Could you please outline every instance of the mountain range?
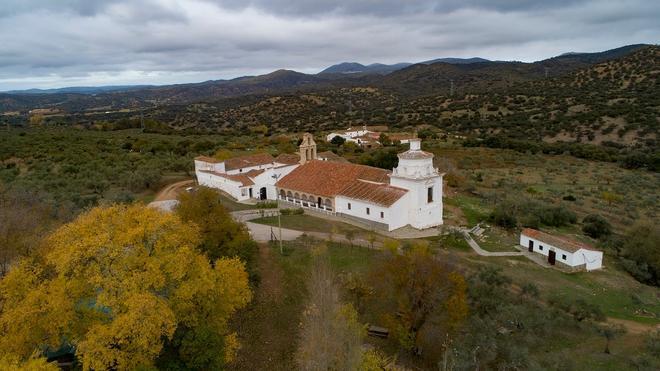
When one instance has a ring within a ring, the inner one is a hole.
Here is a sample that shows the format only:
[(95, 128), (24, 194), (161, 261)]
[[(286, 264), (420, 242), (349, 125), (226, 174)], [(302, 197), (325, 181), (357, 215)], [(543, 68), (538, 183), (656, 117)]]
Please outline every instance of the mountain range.
[(157, 86), (118, 86), (69, 88), (0, 93), (0, 113), (10, 111), (24, 111), (37, 108), (54, 108), (66, 112), (76, 112), (96, 109), (106, 111), (140, 107), (155, 107), (170, 104), (186, 104), (196, 102), (210, 102), (228, 98), (255, 95), (266, 95), (369, 86), (406, 97), (422, 96), (432, 94), (449, 94), (452, 90), (458, 93), (478, 92), (508, 87), (515, 83), (559, 76), (610, 59), (621, 57), (646, 46), (640, 43), (597, 53), (571, 53), (531, 63), (519, 62), (489, 61), (482, 58), (442, 58), (414, 64), (400, 63), (391, 65), (379, 64), (364, 65), (357, 63), (342, 63), (332, 66), (317, 74), (306, 74), (289, 70), (278, 70), (266, 75), (241, 77), (229, 80), (214, 80), (198, 83)]

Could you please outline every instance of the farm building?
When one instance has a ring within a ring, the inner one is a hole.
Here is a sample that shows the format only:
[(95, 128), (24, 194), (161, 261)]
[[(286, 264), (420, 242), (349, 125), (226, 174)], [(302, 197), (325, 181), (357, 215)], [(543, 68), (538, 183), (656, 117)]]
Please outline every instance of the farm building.
[(552, 265), (559, 264), (565, 265), (573, 269), (584, 269), (588, 271), (602, 268), (602, 263), (603, 253), (584, 243), (572, 240), (562, 236), (556, 236), (534, 229), (526, 228), (521, 232), (520, 239), (520, 245), (528, 249), (529, 252), (533, 252), (541, 254), (547, 257), (548, 262)]

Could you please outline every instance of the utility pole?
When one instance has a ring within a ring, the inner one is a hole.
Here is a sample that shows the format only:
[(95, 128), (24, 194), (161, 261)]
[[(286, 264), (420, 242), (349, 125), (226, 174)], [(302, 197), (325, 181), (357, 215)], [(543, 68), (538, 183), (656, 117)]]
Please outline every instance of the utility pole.
[(281, 212), (278, 206), (278, 219), (279, 237), (279, 242), (280, 254), (283, 255), (283, 249), (282, 236), (281, 217)]

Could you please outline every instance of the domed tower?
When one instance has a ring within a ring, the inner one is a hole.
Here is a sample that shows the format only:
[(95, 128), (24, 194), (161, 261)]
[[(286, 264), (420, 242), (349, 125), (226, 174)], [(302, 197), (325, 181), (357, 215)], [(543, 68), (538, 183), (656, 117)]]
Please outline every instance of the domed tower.
[(316, 144), (313, 138), (313, 135), (309, 133), (304, 133), (302, 141), (299, 147), (300, 160), (300, 164), (304, 164), (307, 162), (317, 158), (317, 149)]
[(408, 190), (408, 219), (411, 226), (420, 229), (436, 226), (443, 224), (443, 205), (442, 201), (443, 189), (442, 174), (439, 173), (437, 168), (433, 168), (433, 154), (421, 150), (421, 140), (416, 138), (409, 141), (410, 147), (408, 151), (398, 154), (399, 162), (397, 167), (393, 169), (390, 179), (390, 185)]

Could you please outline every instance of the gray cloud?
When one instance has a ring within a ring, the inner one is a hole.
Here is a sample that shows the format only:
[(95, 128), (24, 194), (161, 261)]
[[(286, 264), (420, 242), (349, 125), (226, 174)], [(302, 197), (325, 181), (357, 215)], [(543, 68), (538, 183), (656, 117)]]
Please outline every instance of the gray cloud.
[(278, 68), (290, 68), (305, 72), (315, 72), (333, 63), (347, 61), (395, 63), (451, 56), (463, 57), (476, 56), (495, 59), (537, 60), (568, 51), (596, 51), (639, 42), (656, 43), (660, 36), (660, 3), (646, 0), (604, 1), (594, 0), (468, 1), (392, 0), (318, 1), (280, 0), (59, 0), (3, 0), (0, 4), (0, 91), (19, 88), (73, 85), (189, 82), (268, 72)]

